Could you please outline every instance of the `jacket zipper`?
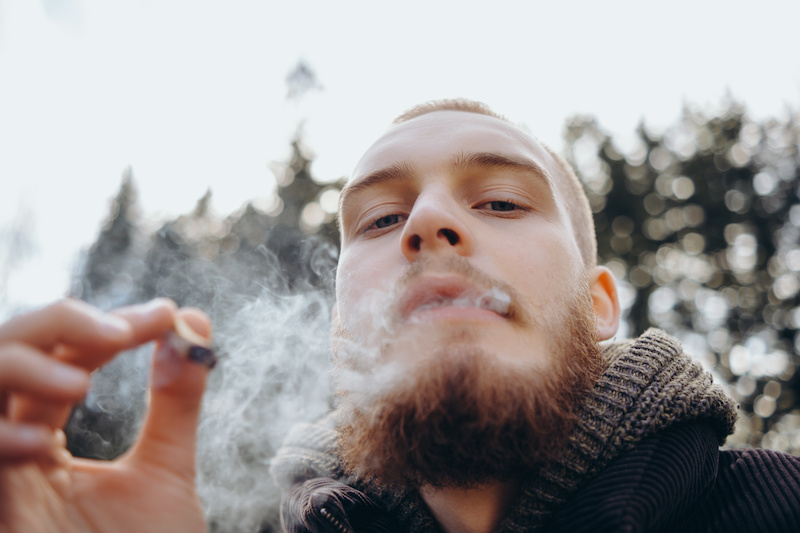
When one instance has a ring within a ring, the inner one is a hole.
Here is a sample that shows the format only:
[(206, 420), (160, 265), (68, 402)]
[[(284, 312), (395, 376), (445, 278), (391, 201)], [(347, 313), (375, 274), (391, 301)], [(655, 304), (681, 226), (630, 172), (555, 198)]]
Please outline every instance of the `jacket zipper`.
[(320, 510), (320, 514), (325, 517), (328, 521), (338, 532), (343, 533), (355, 533), (348, 527), (342, 523), (338, 520), (323, 506)]

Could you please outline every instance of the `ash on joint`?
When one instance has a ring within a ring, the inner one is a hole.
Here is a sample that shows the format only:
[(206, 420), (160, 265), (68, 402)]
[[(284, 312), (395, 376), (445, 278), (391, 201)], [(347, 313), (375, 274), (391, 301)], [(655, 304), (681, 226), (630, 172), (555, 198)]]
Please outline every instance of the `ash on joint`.
[(194, 345), (188, 348), (187, 358), (191, 361), (205, 366), (212, 369), (216, 366), (218, 359), (213, 350), (199, 345)]

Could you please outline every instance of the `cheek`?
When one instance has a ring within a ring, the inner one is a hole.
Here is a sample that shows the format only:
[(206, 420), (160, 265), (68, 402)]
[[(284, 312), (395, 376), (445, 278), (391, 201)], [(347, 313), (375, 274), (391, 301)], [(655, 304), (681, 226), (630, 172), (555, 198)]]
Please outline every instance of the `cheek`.
[(378, 249), (378, 246), (354, 246), (342, 251), (339, 261), (336, 279), (336, 296), (340, 319), (346, 327), (354, 320), (358, 320), (358, 314), (374, 306), (374, 301), (380, 300), (381, 296), (388, 294), (392, 289), (395, 281), (398, 277), (395, 257), (389, 251)]
[(563, 294), (571, 292), (581, 275), (583, 263), (576, 247), (571, 247), (561, 239), (557, 232), (550, 235), (540, 233), (526, 238), (520, 238), (515, 246), (511, 248), (514, 253), (503, 262), (510, 270), (506, 279), (535, 306), (545, 306), (561, 299)]

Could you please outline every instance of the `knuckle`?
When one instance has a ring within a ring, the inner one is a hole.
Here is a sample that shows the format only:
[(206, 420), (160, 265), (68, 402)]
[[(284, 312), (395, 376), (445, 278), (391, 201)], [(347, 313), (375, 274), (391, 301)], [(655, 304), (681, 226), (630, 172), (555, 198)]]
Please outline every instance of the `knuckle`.
[(156, 297), (151, 301), (160, 303), (174, 309), (177, 309), (177, 305), (175, 301), (173, 299), (166, 297)]
[(26, 351), (27, 346), (21, 342), (16, 340), (9, 340), (0, 344), (0, 359), (8, 361), (18, 360), (21, 356), (22, 352)]
[(0, 344), (0, 374), (7, 374), (18, 370), (22, 367), (30, 364), (29, 357), (30, 348), (26, 345), (16, 340), (10, 340)]
[(49, 307), (49, 311), (55, 320), (63, 320), (75, 312), (75, 303), (73, 299), (69, 298), (65, 298), (56, 302)]
[(88, 306), (86, 303), (71, 297), (66, 297), (56, 302), (52, 305), (52, 309), (57, 313), (63, 315), (75, 313), (85, 313)]
[(81, 323), (85, 324), (96, 320), (100, 311), (95, 307), (81, 300), (69, 297), (67, 297), (56, 302), (48, 308), (49, 314), (47, 318), (56, 322), (76, 324)]

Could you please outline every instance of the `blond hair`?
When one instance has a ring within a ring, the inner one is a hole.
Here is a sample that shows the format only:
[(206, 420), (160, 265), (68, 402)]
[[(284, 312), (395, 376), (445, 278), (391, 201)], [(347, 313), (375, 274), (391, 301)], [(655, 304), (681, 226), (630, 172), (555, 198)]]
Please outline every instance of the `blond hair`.
[[(547, 145), (540, 143), (543, 147), (556, 162), (562, 176), (556, 182), (561, 191), (576, 241), (587, 269), (596, 266), (597, 244), (592, 211), (582, 184), (570, 165)], [(459, 111), (475, 113), (489, 116), (519, 127), (505, 117), (495, 112), (484, 103), (467, 99), (466, 98), (434, 100), (420, 104), (409, 109), (395, 119), (392, 124), (399, 124), (428, 113), (439, 111)]]

